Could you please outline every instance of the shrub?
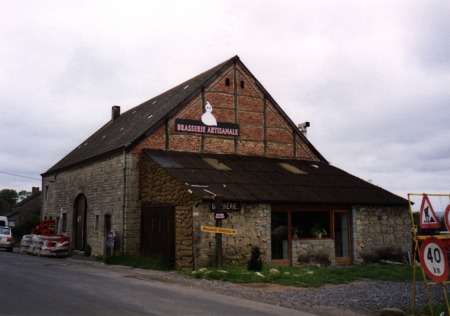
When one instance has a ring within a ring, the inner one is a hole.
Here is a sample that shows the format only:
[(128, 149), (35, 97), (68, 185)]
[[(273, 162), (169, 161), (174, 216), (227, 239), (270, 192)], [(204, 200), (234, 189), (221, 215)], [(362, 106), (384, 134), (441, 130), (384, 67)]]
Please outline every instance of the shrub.
[(253, 246), (251, 250), (251, 255), (250, 259), (247, 263), (247, 269), (250, 271), (262, 271), (263, 263), (262, 258), (260, 258), (261, 253), (259, 247), (255, 246)]
[(88, 244), (87, 244), (84, 250), (84, 256), (88, 256), (87, 257), (91, 256), (92, 249), (90, 245)]

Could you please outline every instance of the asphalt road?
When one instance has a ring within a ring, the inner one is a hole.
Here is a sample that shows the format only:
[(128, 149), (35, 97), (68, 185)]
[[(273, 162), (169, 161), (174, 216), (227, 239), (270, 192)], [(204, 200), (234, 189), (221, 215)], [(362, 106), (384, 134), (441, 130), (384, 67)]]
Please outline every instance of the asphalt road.
[(8, 253), (0, 249), (0, 315), (184, 315), (295, 315), (312, 316), (310, 314), (271, 305), (208, 292), (201, 289), (158, 281), (145, 277), (145, 273), (152, 273), (137, 269), (109, 266), (98, 263), (87, 264), (84, 262), (71, 259), (61, 259), (37, 257), (30, 255), (15, 253)]

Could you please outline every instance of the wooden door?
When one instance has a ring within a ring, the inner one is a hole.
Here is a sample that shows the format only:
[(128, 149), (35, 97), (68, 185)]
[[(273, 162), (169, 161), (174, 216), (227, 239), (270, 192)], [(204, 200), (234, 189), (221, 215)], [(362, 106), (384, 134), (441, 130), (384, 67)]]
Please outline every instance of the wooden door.
[(173, 266), (175, 261), (175, 207), (142, 207), (141, 224), (141, 254), (156, 257), (160, 257), (170, 265)]
[(77, 250), (83, 251), (85, 247), (86, 237), (86, 224), (87, 206), (87, 202), (85, 196), (81, 194), (76, 198), (74, 208), (73, 227), (73, 231), (74, 249)]

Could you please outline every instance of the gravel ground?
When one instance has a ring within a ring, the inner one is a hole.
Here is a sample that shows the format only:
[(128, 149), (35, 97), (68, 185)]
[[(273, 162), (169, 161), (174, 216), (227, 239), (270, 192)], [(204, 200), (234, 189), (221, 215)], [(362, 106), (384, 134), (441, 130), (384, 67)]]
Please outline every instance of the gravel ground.
[[(325, 316), (331, 316), (346, 315), (350, 316), (361, 315), (378, 315), (381, 308), (392, 308), (401, 309), (411, 316), (413, 293), (412, 283), (396, 282), (361, 281), (343, 285), (330, 285), (318, 288), (303, 288), (273, 284), (254, 283), (250, 284), (238, 284), (219, 281), (198, 279), (180, 274), (174, 271), (168, 272), (138, 269), (120, 266), (111, 266), (96, 262), (104, 268), (121, 269), (125, 275), (132, 274), (135, 278), (179, 284), (184, 286), (200, 288), (209, 291), (280, 306)], [(427, 303), (425, 287), (422, 282), (416, 282), (416, 297), (415, 302), (416, 308)], [(429, 292), (432, 300), (444, 300), (443, 289), (441, 285), (429, 285)]]
[[(187, 277), (173, 272), (149, 273), (145, 278), (181, 284), (192, 287), (196, 287), (223, 294), (258, 301), (326, 316), (349, 315), (378, 315), (381, 308), (395, 308), (403, 310), (410, 315), (412, 306), (412, 284), (401, 282), (386, 282), (366, 281), (356, 282), (345, 285), (330, 285), (319, 288), (301, 288), (270, 284), (250, 284), (240, 285), (228, 282), (204, 280)], [(416, 307), (427, 303), (424, 284), (419, 281), (416, 285)], [(444, 299), (442, 286), (438, 285), (429, 285), (430, 298), (440, 300)]]

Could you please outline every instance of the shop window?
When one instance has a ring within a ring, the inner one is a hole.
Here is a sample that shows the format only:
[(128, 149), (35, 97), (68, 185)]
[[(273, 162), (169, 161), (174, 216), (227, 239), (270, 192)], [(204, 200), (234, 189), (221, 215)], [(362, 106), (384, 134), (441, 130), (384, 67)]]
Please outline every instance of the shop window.
[(322, 238), (330, 236), (331, 218), (331, 213), (327, 211), (304, 211), (300, 212), (292, 212), (292, 234), (294, 237), (305, 238)]
[(99, 215), (95, 215), (95, 230), (98, 230), (99, 224)]

